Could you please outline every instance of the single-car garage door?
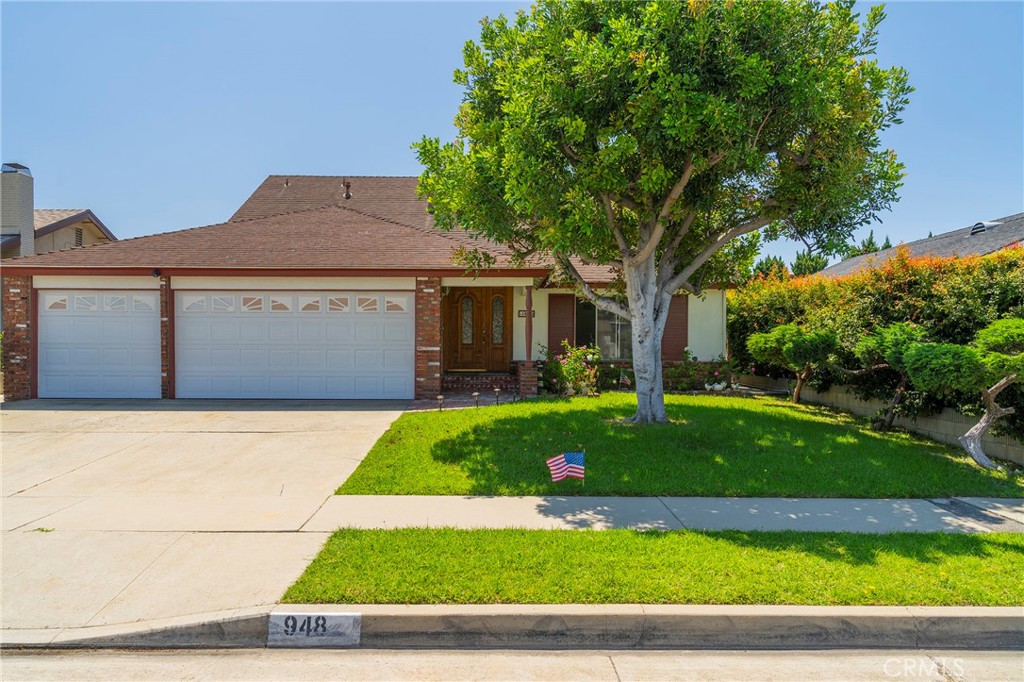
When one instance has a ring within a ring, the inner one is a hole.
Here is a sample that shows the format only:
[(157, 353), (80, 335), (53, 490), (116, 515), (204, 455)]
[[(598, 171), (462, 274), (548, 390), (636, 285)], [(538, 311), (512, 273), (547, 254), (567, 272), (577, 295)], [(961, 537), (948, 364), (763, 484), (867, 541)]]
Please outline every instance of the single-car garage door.
[(175, 336), (176, 396), (180, 398), (267, 398), (410, 399), (414, 391), (414, 329), (413, 292), (358, 292), (177, 291), (175, 306)]
[(90, 290), (66, 291), (42, 290), (39, 295), (38, 396), (43, 398), (161, 398), (160, 337), (158, 291)]

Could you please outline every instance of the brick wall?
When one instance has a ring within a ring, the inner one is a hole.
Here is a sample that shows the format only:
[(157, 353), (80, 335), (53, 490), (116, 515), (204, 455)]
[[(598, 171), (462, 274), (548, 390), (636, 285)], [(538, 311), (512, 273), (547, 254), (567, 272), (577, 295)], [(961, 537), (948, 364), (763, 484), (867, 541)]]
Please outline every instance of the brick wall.
[(159, 311), (160, 319), (161, 370), (161, 398), (174, 398), (172, 356), (174, 347), (173, 340), (173, 320), (174, 306), (173, 293), (170, 283), (170, 277), (163, 275), (160, 279), (160, 307)]
[(441, 391), (441, 292), (440, 279), (435, 277), (417, 277), (415, 303), (416, 309), (415, 398), (435, 398)]
[(3, 332), (2, 351), (3, 388), (6, 401), (11, 401), (32, 398), (31, 380), (33, 371), (31, 354), (32, 280), (31, 276), (3, 276), (0, 280), (0, 295), (2, 295), (2, 328)]

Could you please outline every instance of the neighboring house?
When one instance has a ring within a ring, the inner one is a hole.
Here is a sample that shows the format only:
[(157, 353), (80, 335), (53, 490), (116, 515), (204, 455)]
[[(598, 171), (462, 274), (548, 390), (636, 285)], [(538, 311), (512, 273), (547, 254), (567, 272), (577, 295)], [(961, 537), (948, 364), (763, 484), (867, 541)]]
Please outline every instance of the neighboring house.
[(899, 248), (907, 248), (911, 257), (946, 257), (984, 255), (1024, 243), (1024, 212), (995, 220), (979, 222), (974, 225), (879, 251), (850, 258), (822, 270), (820, 274), (831, 277), (837, 277), (852, 274), (862, 269), (876, 267), (891, 258)]
[[(599, 344), (606, 359), (629, 360), (630, 325), (576, 298), (570, 289), (556, 288), (545, 264), (513, 266), (507, 249), (460, 233), (435, 230), (425, 202), (416, 197), (416, 178), (269, 176), (226, 223), (11, 260), (3, 265), (5, 387), (8, 399), (35, 397), (257, 398), (432, 398), (444, 390), (499, 388), (537, 393), (536, 361), (544, 347), (559, 348), (562, 340)], [(703, 360), (725, 353), (725, 298), (722, 290), (710, 290), (704, 297), (678, 296), (673, 303), (663, 343), (666, 360), (682, 359), (684, 347)], [(473, 276), (453, 262), (453, 252), (462, 247), (486, 248), (497, 260), (494, 266)], [(613, 275), (607, 268), (587, 266), (581, 272), (593, 286), (608, 285)]]
[(27, 167), (13, 163), (3, 165), (2, 184), (0, 191), (0, 212), (2, 216), (2, 229), (0, 233), (0, 258), (6, 259), (23, 255), (39, 254), (90, 245), (116, 241), (116, 238), (90, 209), (34, 209), (33, 179)]

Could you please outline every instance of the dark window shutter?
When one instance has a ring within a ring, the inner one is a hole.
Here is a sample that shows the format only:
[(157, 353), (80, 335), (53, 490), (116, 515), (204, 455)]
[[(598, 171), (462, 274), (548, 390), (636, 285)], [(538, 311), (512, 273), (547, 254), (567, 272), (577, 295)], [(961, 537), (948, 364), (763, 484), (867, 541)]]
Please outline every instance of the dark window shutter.
[(662, 360), (667, 361), (682, 361), (684, 349), (688, 346), (688, 296), (683, 295), (672, 298), (662, 344)]
[(550, 294), (548, 304), (549, 309), (548, 328), (548, 349), (554, 352), (560, 352), (562, 348), (562, 340), (568, 340), (571, 344), (575, 338), (575, 305), (576, 297), (572, 294)]

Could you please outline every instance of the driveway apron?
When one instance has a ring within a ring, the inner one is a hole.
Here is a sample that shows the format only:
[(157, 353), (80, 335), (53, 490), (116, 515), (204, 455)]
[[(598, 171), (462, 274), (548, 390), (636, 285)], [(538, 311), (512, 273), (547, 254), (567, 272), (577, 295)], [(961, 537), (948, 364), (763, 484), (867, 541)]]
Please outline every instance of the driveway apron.
[(328, 533), (297, 531), (318, 511), (407, 404), (391, 401), (144, 401), (35, 400), (4, 405), (0, 427), (2, 500), (2, 628), (21, 631), (78, 628), (273, 606), (319, 550)]

